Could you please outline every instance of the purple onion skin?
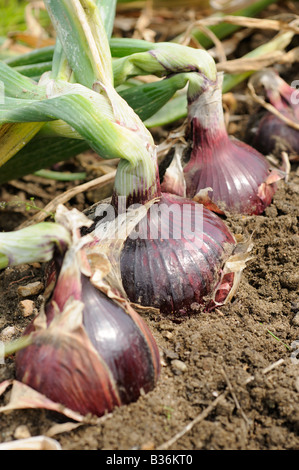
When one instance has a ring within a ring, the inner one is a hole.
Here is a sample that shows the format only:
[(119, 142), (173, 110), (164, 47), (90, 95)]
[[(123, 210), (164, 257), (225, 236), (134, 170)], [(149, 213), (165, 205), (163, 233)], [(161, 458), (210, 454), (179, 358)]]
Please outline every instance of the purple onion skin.
[[(297, 155), (299, 154), (299, 131), (292, 127), (287, 125), (278, 117), (268, 111), (261, 119), (252, 141), (252, 145), (258, 150), (264, 154), (267, 155), (275, 151), (276, 145), (280, 146), (282, 144), (285, 149), (291, 153)], [(294, 120), (294, 115), (290, 110), (286, 110), (282, 113), (289, 119)], [(299, 120), (297, 120), (298, 124)]]
[(247, 215), (257, 215), (262, 213), (271, 202), (276, 189), (276, 184), (267, 185), (264, 194), (260, 197), (259, 188), (265, 181), (271, 172), (266, 158), (256, 150), (243, 142), (230, 138), (225, 130), (220, 130), (213, 134), (207, 129), (202, 128), (197, 119), (193, 118), (193, 148), (190, 159), (184, 168), (187, 191), (187, 197), (192, 198), (201, 190), (210, 187), (214, 190), (209, 192), (209, 202), (201, 201), (210, 209), (220, 214), (229, 213), (235, 213)]
[[(258, 126), (253, 126), (258, 129), (251, 130), (249, 138), (252, 140), (252, 145), (261, 152), (266, 155), (275, 152), (276, 148), (279, 153), (283, 150), (296, 156), (299, 154), (299, 131), (286, 123), (276, 115), (267, 111), (259, 121)], [(286, 82), (274, 71), (270, 70), (264, 75), (270, 77), (264, 84), (267, 97), (272, 106), (285, 117), (297, 124), (299, 123), (299, 106), (298, 91)]]
[(109, 369), (99, 361), (98, 355), (91, 351), (89, 347), (84, 347), (85, 339), (72, 337), (62, 336), (55, 336), (46, 332), (36, 336), (33, 344), (18, 352), (16, 356), (16, 374), (17, 380), (21, 381), (50, 399), (84, 415), (90, 413), (100, 416), (121, 404), (116, 388), (111, 379)]
[[(149, 209), (146, 218), (146, 224), (142, 224), (141, 236), (135, 239), (127, 238), (121, 254), (121, 270), (123, 285), (131, 302), (160, 309), (163, 314), (173, 315), (177, 317), (192, 314), (200, 308), (209, 309), (213, 303), (212, 298), (216, 291), (221, 292), (221, 287), (219, 283), (223, 264), (235, 245), (234, 238), (222, 220), (216, 215), (200, 204), (171, 194), (162, 193), (158, 208), (168, 207), (174, 204), (179, 208), (181, 217), (173, 217), (168, 238), (163, 238), (163, 229), (168, 220), (167, 213), (153, 215)], [(190, 212), (184, 215), (188, 220), (184, 219), (184, 223), (189, 224), (196, 214), (202, 216), (203, 224), (201, 229), (196, 231), (193, 241), (187, 241), (185, 237), (175, 238), (181, 229), (181, 220), (183, 220), (183, 211), (187, 205), (191, 208)], [(162, 223), (156, 238), (151, 237), (150, 230), (158, 226)], [(223, 302), (228, 292), (224, 296), (222, 291)], [(229, 282), (233, 283), (233, 275)]]
[[(52, 297), (62, 309), (69, 293), (73, 293), (75, 299), (84, 301), (83, 320), (84, 328), (70, 336), (62, 334), (56, 336), (47, 329), (35, 335), (34, 343), (16, 354), (16, 378), (37, 390), (52, 400), (84, 415), (89, 413), (99, 416), (111, 411), (117, 406), (121, 406), (137, 400), (142, 391), (146, 393), (154, 388), (160, 373), (159, 351), (148, 327), (138, 314), (132, 308), (127, 312), (109, 299), (91, 284), (89, 279), (82, 275), (80, 286), (68, 278), (60, 279)], [(49, 326), (53, 318), (53, 303), (49, 302), (46, 311)], [(33, 322), (27, 329), (25, 335), (35, 330)]]
[(106, 363), (116, 383), (119, 396), (122, 404), (127, 404), (138, 399), (141, 389), (146, 393), (152, 389), (160, 372), (159, 352), (156, 344), (148, 327), (138, 314), (132, 308), (129, 315), (120, 307), (112, 303), (105, 295), (100, 292), (85, 278), (83, 282), (83, 299), (85, 306), (83, 317), (83, 323), (90, 340), (100, 356)]

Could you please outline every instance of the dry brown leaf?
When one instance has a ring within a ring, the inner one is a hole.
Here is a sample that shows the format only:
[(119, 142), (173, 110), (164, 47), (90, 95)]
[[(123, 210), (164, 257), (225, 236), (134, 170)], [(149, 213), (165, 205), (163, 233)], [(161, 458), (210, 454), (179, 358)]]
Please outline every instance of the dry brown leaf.
[(47, 438), (51, 438), (56, 435), (61, 433), (70, 432), (75, 429), (85, 424), (86, 423), (78, 423), (68, 422), (66, 423), (56, 424), (50, 428), (49, 429), (46, 433)]
[(283, 55), (279, 62), (282, 64), (291, 64), (299, 61), (299, 46), (292, 49)]
[(227, 15), (220, 17), (211, 17), (200, 19), (190, 23), (181, 38), (181, 43), (188, 44), (192, 35), (192, 31), (195, 29), (202, 29), (203, 26), (207, 29), (204, 32), (215, 42), (215, 40), (209, 32), (208, 27), (220, 24), (221, 23), (227, 23), (252, 29), (256, 28), (266, 30), (272, 30), (281, 32), (290, 31), (296, 34), (299, 34), (299, 16), (295, 15), (291, 15), (292, 19), (289, 22), (281, 20), (251, 18), (239, 16)]
[(265, 18), (267, 19), (252, 18), (240, 16), (227, 15), (222, 17), (211, 17), (203, 19), (196, 21), (193, 25), (189, 25), (192, 30), (196, 26), (200, 25), (211, 26), (216, 25), (222, 23), (227, 23), (249, 28), (254, 28), (266, 30), (283, 31), (291, 31), (297, 34), (299, 33), (299, 17), (296, 15), (293, 16), (293, 21), (287, 22), (287, 21), (271, 19)]
[(34, 36), (31, 34), (24, 32), (25, 33), (19, 32), (9, 32), (7, 36), (11, 39), (15, 40), (16, 41), (21, 41), (23, 42), (32, 48), (40, 48), (52, 45), (55, 45), (56, 41), (54, 38), (47, 38), (45, 39), (38, 36)]
[(260, 70), (269, 66), (282, 60), (285, 54), (283, 51), (274, 51), (263, 55), (259, 57), (252, 57), (236, 59), (228, 61), (217, 63), (217, 70), (220, 71), (231, 74), (239, 74), (241, 73)]
[(31, 219), (27, 220), (18, 227), (19, 229), (42, 221), (49, 216), (48, 214), (55, 211), (59, 204), (64, 204), (76, 195), (81, 193), (95, 188), (102, 187), (114, 181), (116, 170), (114, 170), (105, 175), (100, 177), (93, 180), (72, 188), (54, 198), (51, 202), (44, 207), (43, 210), (35, 214)]
[(28, 3), (25, 8), (25, 16), (27, 27), (27, 32), (33, 36), (36, 37), (43, 39), (47, 39), (48, 38), (48, 34), (44, 28), (41, 25), (34, 15), (33, 11), (40, 10), (45, 10), (45, 6), (43, 1), (35, 1)]
[(83, 422), (84, 417), (78, 413), (71, 410), (61, 404), (54, 402), (30, 387), (16, 380), (11, 381), (6, 381), (0, 385), (0, 392), (2, 387), (2, 393), (6, 390), (8, 386), (12, 384), (12, 388), (9, 403), (1, 407), (0, 408), (0, 412), (8, 412), (19, 409), (32, 409), (41, 408), (54, 411), (64, 415), (69, 418), (79, 422)]
[(254, 87), (251, 80), (250, 79), (247, 85), (250, 93), (253, 100), (259, 104), (267, 110), (276, 116), (288, 125), (296, 130), (299, 130), (299, 123), (293, 121), (282, 114), (271, 104), (266, 102), (264, 99), (256, 94)]
[(35, 437), (25, 438), (7, 442), (0, 444), (0, 450), (62, 450), (61, 446), (59, 442), (46, 436), (33, 436)]

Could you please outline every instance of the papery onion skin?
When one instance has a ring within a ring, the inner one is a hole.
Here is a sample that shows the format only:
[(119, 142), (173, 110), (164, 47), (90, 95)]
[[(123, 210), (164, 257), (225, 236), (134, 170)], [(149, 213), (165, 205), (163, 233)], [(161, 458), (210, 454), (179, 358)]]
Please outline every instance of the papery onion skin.
[(207, 200), (199, 200), (212, 210), (221, 214), (227, 213), (234, 214), (260, 215), (271, 202), (276, 190), (276, 184), (268, 184), (262, 197), (259, 193), (259, 188), (267, 179), (270, 175), (270, 166), (264, 156), (248, 145), (236, 139), (229, 138), (225, 130), (220, 130), (216, 133), (211, 133), (210, 129), (204, 129), (195, 117), (192, 122), (193, 128), (193, 147), (190, 159), (184, 169), (186, 184), (186, 196), (193, 199), (202, 190), (209, 188)]
[[(160, 373), (160, 360), (157, 345), (148, 327), (141, 317), (132, 308), (127, 312), (92, 285), (89, 279), (82, 275), (79, 283), (70, 283), (67, 276), (57, 284), (59, 289), (54, 290), (54, 294), (46, 309), (48, 325), (46, 329), (35, 332), (33, 344), (18, 352), (16, 356), (16, 378), (37, 390), (52, 400), (84, 415), (90, 413), (101, 416), (117, 407), (137, 400), (142, 393), (146, 393), (154, 388)], [(55, 316), (53, 299), (63, 308), (70, 292), (74, 292), (74, 299), (79, 299), (84, 303), (82, 328), (69, 334), (64, 334), (63, 328), (55, 335), (51, 330), (51, 324)], [(34, 331), (34, 322), (27, 329), (25, 334)]]
[[(121, 254), (121, 269), (123, 285), (129, 298), (132, 302), (157, 308), (164, 314), (179, 316), (193, 314), (200, 309), (209, 308), (213, 303), (221, 286), (220, 282), (221, 272), (226, 260), (232, 252), (236, 244), (234, 237), (221, 219), (200, 204), (171, 194), (162, 193), (160, 200), (157, 204), (162, 213), (147, 211), (146, 222), (140, 230), (140, 236), (135, 239), (127, 238)], [(194, 240), (188, 240), (184, 237), (178, 238), (175, 234), (182, 232), (183, 222), (188, 227), (192, 218), (196, 216), (201, 217), (202, 227), (194, 231)], [(163, 233), (167, 233), (168, 212), (170, 208), (175, 208), (176, 215), (171, 220), (169, 238), (163, 237)], [(157, 237), (153, 238), (151, 234), (158, 225), (162, 223)], [(234, 280), (232, 274), (231, 285)]]

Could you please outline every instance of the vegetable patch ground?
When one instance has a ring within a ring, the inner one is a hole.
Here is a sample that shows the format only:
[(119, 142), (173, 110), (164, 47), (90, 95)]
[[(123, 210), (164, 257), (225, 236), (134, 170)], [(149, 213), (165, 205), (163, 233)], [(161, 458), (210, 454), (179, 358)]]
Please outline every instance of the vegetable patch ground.
[[(87, 417), (86, 422), (72, 430), (51, 434), (59, 443), (63, 450), (125, 450), (129, 449), (210, 450), (299, 450), (299, 190), (299, 162), (293, 162), (288, 182), (281, 181), (272, 203), (261, 216), (230, 216), (225, 220), (233, 233), (252, 237), (253, 249), (236, 295), (231, 303), (210, 313), (203, 313), (175, 322), (153, 311), (142, 310), (141, 314), (151, 329), (161, 353), (162, 367), (160, 379), (155, 389), (134, 403), (117, 409), (99, 424), (93, 417)], [(0, 342), (18, 338), (37, 313), (43, 291), (43, 266), (37, 263), (0, 271)], [(26, 177), (2, 186), (0, 190), (0, 201), (19, 201), (20, 205), (9, 204), (0, 208), (0, 230), (11, 231), (35, 213), (34, 206), (43, 207), (55, 197), (81, 181), (68, 183), (46, 181), (39, 178)], [(0, 443), (30, 436), (48, 435), (53, 426), (69, 421), (64, 416), (42, 409), (22, 409), (0, 414)], [(110, 194), (95, 192), (80, 193), (65, 205), (83, 210), (96, 201)], [(230, 132), (242, 139), (249, 115), (256, 116), (245, 100), (241, 101), (241, 108), (234, 113), (244, 118), (239, 127), (234, 120), (235, 132)], [(15, 363), (12, 355), (0, 367), (0, 383), (15, 378)], [(86, 171), (82, 158), (76, 158), (60, 167), (61, 171)], [(9, 402), (11, 392), (10, 386), (0, 397), (0, 408)], [(36, 283), (31, 295), (23, 297), (20, 287)], [(298, 63), (286, 78), (289, 83), (298, 78)], [(155, 139), (160, 141), (168, 134), (163, 130)], [(260, 33), (255, 36), (257, 44), (265, 38)], [(235, 92), (245, 96), (245, 85)], [(244, 41), (245, 52), (252, 48)], [(88, 167), (93, 167), (93, 158)]]
[[(177, 323), (151, 312), (141, 313), (152, 330), (161, 352), (163, 365), (160, 379), (156, 389), (132, 404), (118, 409), (100, 425), (85, 424), (70, 432), (61, 433), (54, 436), (65, 450), (156, 448), (177, 449), (299, 449), (299, 443), (299, 359), (295, 341), (299, 346), (299, 232), (298, 228), (299, 206), (299, 172), (295, 170), (291, 173), (288, 184), (282, 181), (272, 203), (263, 216), (227, 218), (227, 222), (234, 233), (252, 234), (254, 247), (235, 299), (231, 304), (211, 313), (204, 313)], [(26, 317), (20, 307), (21, 298), (19, 287), (42, 281), (42, 268), (37, 265), (28, 265), (4, 270), (0, 276), (0, 331), (18, 337), (36, 312)], [(65, 419), (44, 410), (14, 410), (0, 416), (0, 442), (14, 440), (22, 431), (33, 435), (46, 435), (49, 428)], [(3, 380), (14, 378), (14, 360), (11, 356), (0, 367), (0, 384)], [(38, 308), (40, 298), (38, 293), (27, 298)], [(0, 399), (0, 406), (9, 402), (10, 389)], [(11, 214), (6, 214), (8, 226), (12, 224)], [(0, 218), (4, 224), (4, 211)], [(185, 429), (192, 422), (191, 430)], [(176, 435), (182, 431), (182, 438)]]

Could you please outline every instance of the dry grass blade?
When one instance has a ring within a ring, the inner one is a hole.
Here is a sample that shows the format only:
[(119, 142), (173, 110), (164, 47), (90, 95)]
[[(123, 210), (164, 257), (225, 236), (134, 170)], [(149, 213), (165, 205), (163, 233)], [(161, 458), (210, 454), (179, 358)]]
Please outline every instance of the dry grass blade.
[(209, 36), (214, 42), (214, 40), (208, 27), (217, 25), (223, 23), (227, 23), (247, 28), (253, 29), (272, 30), (281, 32), (286, 31), (290, 31), (296, 34), (299, 34), (299, 17), (296, 15), (292, 15), (292, 21), (289, 22), (277, 19), (265, 19), (251, 18), (239, 16), (228, 15), (221, 17), (212, 17), (201, 19), (191, 23), (183, 35), (180, 42), (187, 45), (189, 43), (194, 29), (200, 29), (203, 27), (207, 28), (203, 32)]
[[(226, 373), (222, 367), (222, 374), (227, 382), (228, 388), (221, 394), (206, 408), (194, 419), (186, 426), (180, 431), (176, 434), (173, 437), (156, 448), (158, 450), (164, 450), (168, 449), (176, 442), (182, 437), (186, 434), (197, 424), (201, 422), (208, 417), (208, 416), (218, 404), (222, 400), (225, 398), (228, 393), (231, 393), (237, 407), (241, 413), (247, 425), (250, 424), (247, 417), (243, 412), (235, 394), (233, 390), (230, 382)], [(285, 362), (282, 358), (274, 363), (268, 366), (262, 370), (262, 374), (266, 374)], [(254, 380), (256, 376), (251, 376), (243, 383), (246, 385)]]
[[(227, 23), (244, 27), (260, 29), (266, 30), (283, 31), (291, 31), (297, 34), (299, 33), (299, 25), (298, 23), (299, 17), (294, 14), (293, 21), (289, 22), (277, 19), (265, 19), (251, 18), (239, 16), (228, 15), (223, 17), (211, 17), (199, 20), (194, 23), (190, 25), (190, 29), (200, 25), (211, 26), (216, 25), (222, 23)], [(190, 31), (188, 27), (189, 33)]]
[(261, 97), (256, 94), (254, 87), (251, 80), (249, 80), (248, 84), (248, 88), (250, 93), (253, 100), (259, 104), (267, 110), (276, 116), (289, 126), (295, 129), (295, 130), (299, 130), (299, 123), (293, 121), (282, 114), (272, 105), (268, 103)]
[(245, 72), (249, 72), (255, 70), (260, 70), (280, 61), (283, 60), (285, 53), (281, 51), (272, 51), (274, 52), (266, 53), (259, 57), (251, 57), (243, 58), (221, 62), (217, 64), (217, 70), (220, 71), (231, 74), (240, 74)]
[(285, 53), (283, 56), (280, 60), (279, 62), (282, 64), (291, 64), (299, 61), (299, 46), (298, 46)]
[(33, 35), (31, 36), (43, 39), (48, 39), (49, 36), (45, 29), (41, 26), (40, 22), (35, 17), (33, 12), (36, 10), (45, 10), (45, 6), (43, 2), (44, 1), (32, 1), (25, 6), (25, 15), (27, 26), (27, 33)]
[(240, 404), (237, 398), (230, 381), (228, 377), (226, 372), (225, 372), (224, 368), (221, 369), (222, 373), (226, 381), (232, 397), (235, 403), (236, 407), (240, 412), (247, 426), (251, 425), (250, 424), (250, 421), (249, 421)]
[(43, 210), (37, 213), (31, 218), (22, 223), (17, 229), (23, 228), (30, 225), (41, 222), (48, 217), (48, 214), (54, 212), (59, 204), (64, 204), (76, 195), (85, 191), (104, 186), (114, 181), (116, 170), (114, 170), (107, 174), (99, 177), (91, 181), (87, 182), (75, 187), (70, 189), (54, 198), (51, 202), (44, 207)]
[(204, 420), (211, 412), (224, 397), (227, 393), (226, 390), (225, 392), (218, 396), (208, 407), (204, 409), (202, 413), (201, 413), (185, 427), (183, 429), (170, 439), (164, 443), (160, 446), (155, 449), (159, 450), (164, 450), (168, 449), (177, 441), (188, 432), (197, 424)]
[[(226, 60), (226, 55), (225, 50), (222, 43), (214, 33), (206, 26), (198, 21), (197, 24), (198, 29), (206, 35), (212, 40), (215, 45), (216, 53), (221, 62), (227, 61)], [(189, 45), (190, 43), (191, 38), (189, 28), (188, 28), (181, 41), (179, 42), (183, 45)], [(196, 47), (201, 48), (200, 44), (198, 42)]]

